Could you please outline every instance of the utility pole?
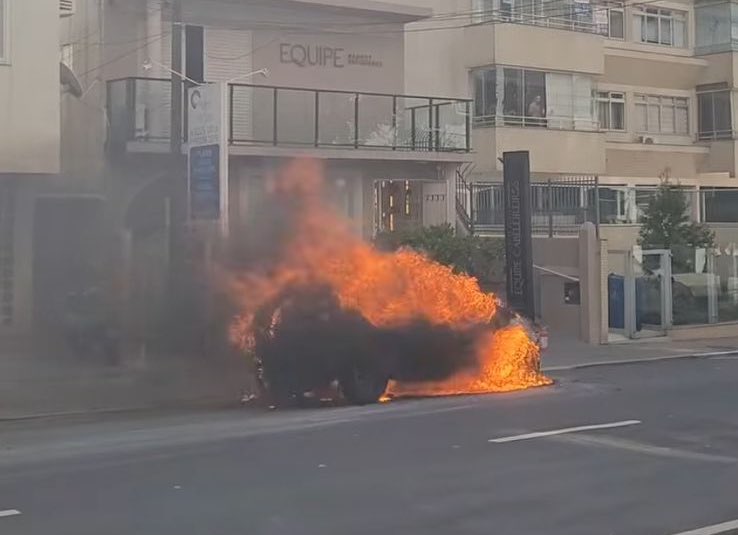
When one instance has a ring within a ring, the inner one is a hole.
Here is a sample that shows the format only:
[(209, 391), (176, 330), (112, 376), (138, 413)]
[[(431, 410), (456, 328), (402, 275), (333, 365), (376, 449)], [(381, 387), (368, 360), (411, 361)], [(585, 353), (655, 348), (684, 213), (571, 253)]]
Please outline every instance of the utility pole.
[(182, 0), (171, 0), (171, 89), (170, 144), (171, 160), (169, 172), (169, 198), (165, 200), (165, 213), (168, 237), (167, 255), (168, 259), (168, 318), (174, 321), (167, 326), (169, 342), (178, 346), (183, 343), (182, 332), (174, 326), (189, 322), (188, 313), (192, 308), (189, 304), (188, 295), (182, 289), (190, 287), (187, 268), (187, 240), (185, 226), (188, 203), (186, 169), (182, 153), (183, 115), (183, 47)]
[(171, 122), (170, 137), (171, 143), (170, 148), (175, 161), (179, 164), (181, 158), (182, 140), (183, 92), (183, 80), (181, 75), (183, 66), (182, 58), (183, 52), (183, 37), (182, 14), (181, 0), (173, 0), (172, 5), (171, 61), (171, 70), (173, 71), (171, 75)]

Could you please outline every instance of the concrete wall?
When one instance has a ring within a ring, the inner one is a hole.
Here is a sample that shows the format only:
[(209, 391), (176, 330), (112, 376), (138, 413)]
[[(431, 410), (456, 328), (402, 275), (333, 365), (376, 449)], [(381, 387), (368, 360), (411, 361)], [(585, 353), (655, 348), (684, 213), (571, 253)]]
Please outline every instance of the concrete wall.
[(655, 150), (644, 149), (643, 145), (632, 146), (628, 149), (618, 149), (616, 144), (609, 144), (606, 153), (606, 173), (611, 176), (632, 177), (654, 177), (662, 175), (668, 169), (669, 176), (676, 180), (681, 178), (694, 177), (698, 174), (701, 161), (705, 158), (705, 154), (693, 151), (663, 150), (659, 147)]
[(106, 98), (106, 86), (99, 67), (102, 62), (104, 49), (99, 44), (104, 37), (102, 1), (96, 0), (77, 0), (74, 15), (60, 19), (60, 45), (69, 55), (69, 66), (77, 76), (84, 92), (82, 99), (65, 92), (61, 95), (61, 166), (59, 186), (63, 190), (90, 193), (104, 192), (103, 176), (105, 163), (105, 144), (107, 136)]
[[(582, 228), (578, 237), (566, 238), (534, 238), (533, 243), (534, 271), (536, 294), (536, 308), (544, 324), (557, 331), (593, 344), (599, 344), (603, 338), (602, 322), (602, 271), (601, 242), (596, 238), (594, 225), (586, 224)], [(576, 281), (579, 285), (580, 303), (565, 302), (565, 286)]]
[(603, 39), (597, 35), (580, 32), (558, 30), (526, 25), (508, 24), (482, 26), (494, 36), (494, 55), (480, 65), (493, 63), (501, 65), (521, 66), (550, 71), (560, 71), (593, 74), (600, 74), (604, 72), (603, 49)]
[[(428, 93), (447, 97), (468, 98), (470, 94), (469, 85), (468, 66), (472, 54), (479, 50), (465, 45), (469, 43), (467, 33), (471, 28), (458, 28), (467, 21), (452, 19), (445, 22), (436, 21), (411, 23), (405, 35), (405, 92), (411, 94), (421, 94)], [(471, 8), (471, 0), (403, 0), (411, 1), (420, 6), (431, 7), (435, 13), (469, 12)], [(492, 46), (488, 43), (481, 46)]]
[(8, 8), (9, 24), (9, 50), (7, 63), (0, 63), (0, 173), (58, 173), (60, 164), (59, 37), (59, 5), (57, 0), (11, 1)]
[(482, 173), (500, 172), (502, 168), (498, 159), (506, 151), (530, 150), (531, 171), (537, 173), (599, 174), (605, 171), (604, 150), (604, 138), (602, 134), (590, 132), (562, 131), (539, 128), (506, 127), (502, 128), (473, 128), (472, 147), (475, 153), (475, 172)]

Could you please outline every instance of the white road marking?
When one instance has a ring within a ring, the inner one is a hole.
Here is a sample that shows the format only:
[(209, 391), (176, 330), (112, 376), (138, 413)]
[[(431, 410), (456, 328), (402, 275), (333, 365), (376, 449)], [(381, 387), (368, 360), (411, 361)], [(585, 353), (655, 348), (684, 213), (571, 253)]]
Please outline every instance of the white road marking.
[(676, 534), (674, 535), (716, 535), (733, 530), (738, 529), (738, 520), (734, 520), (718, 524), (704, 527), (689, 531)]
[(487, 440), (491, 443), (505, 443), (532, 439), (577, 432), (602, 429), (606, 429), (622, 427), (640, 424), (640, 420), (628, 420), (616, 422), (608, 423), (565, 428), (554, 430), (530, 433), (492, 439)]
[(0, 510), (0, 518), (3, 517), (7, 517), (21, 515), (21, 511), (14, 509), (11, 509), (7, 510)]

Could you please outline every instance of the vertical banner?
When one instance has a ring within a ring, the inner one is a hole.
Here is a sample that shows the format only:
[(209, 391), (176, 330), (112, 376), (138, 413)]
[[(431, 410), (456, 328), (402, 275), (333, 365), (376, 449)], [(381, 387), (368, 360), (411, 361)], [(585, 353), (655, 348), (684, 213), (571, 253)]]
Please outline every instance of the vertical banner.
[(191, 222), (219, 222), (223, 233), (227, 233), (228, 225), (228, 143), (227, 131), (228, 117), (226, 91), (226, 84), (216, 83), (192, 87), (188, 92), (187, 106), (188, 136), (188, 199), (189, 218)]
[(507, 290), (507, 301), (513, 310), (531, 319), (535, 317), (535, 302), (533, 281), (532, 234), (532, 219), (529, 154), (528, 150), (503, 153), (504, 178), (505, 228)]

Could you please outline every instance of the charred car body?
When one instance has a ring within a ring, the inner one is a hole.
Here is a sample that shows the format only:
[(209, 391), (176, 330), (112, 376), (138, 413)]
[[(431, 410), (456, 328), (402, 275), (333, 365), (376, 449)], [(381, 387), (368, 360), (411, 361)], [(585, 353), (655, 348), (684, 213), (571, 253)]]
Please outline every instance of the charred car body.
[[(502, 306), (490, 323), (460, 330), (419, 321), (397, 327), (379, 327), (370, 323), (358, 313), (342, 308), (332, 292), (325, 288), (296, 288), (292, 287), (260, 308), (254, 320), (254, 354), (262, 396), (279, 405), (291, 404), (299, 401), (305, 393), (323, 389), (337, 383), (344, 398), (351, 404), (376, 403), (385, 391), (390, 379), (403, 382), (442, 381), (465, 369), (471, 369), (478, 365), (475, 355), (475, 343), (481, 331), (494, 330), (522, 320)], [(536, 329), (526, 324), (533, 339), (537, 341)]]

